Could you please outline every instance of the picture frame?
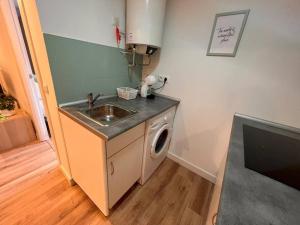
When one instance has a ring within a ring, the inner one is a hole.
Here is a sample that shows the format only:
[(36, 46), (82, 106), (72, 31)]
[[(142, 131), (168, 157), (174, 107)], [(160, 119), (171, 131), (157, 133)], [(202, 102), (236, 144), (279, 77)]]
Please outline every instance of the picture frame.
[(243, 10), (231, 12), (228, 12), (216, 14), (210, 38), (209, 45), (207, 51), (207, 56), (220, 56), (235, 57), (238, 49), (239, 44), (241, 40), (242, 36), (250, 11), (250, 9), (246, 10)]

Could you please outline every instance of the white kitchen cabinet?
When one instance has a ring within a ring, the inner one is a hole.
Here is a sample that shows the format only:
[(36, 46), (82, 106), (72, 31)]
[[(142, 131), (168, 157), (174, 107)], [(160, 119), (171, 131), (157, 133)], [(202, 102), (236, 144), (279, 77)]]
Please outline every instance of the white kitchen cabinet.
[(108, 178), (109, 200), (109, 208), (111, 208), (141, 176), (142, 162), (143, 147), (144, 141), (144, 137), (140, 137), (139, 139), (130, 144), (126, 147), (108, 159)]
[(127, 146), (139, 138), (143, 136), (144, 138), (145, 128), (145, 123), (142, 123), (131, 129), (130, 129), (127, 131), (108, 141), (106, 146), (107, 150), (107, 158), (109, 158), (113, 155)]
[(72, 178), (106, 216), (109, 214), (107, 192), (108, 194), (107, 179), (106, 152), (105, 141), (79, 124), (60, 112), (60, 117), (63, 129), (63, 131), (71, 172)]
[(109, 210), (130, 188), (141, 176), (142, 159), (144, 140), (145, 122), (131, 129), (108, 141), (98, 136), (82, 125), (60, 112), (60, 117), (69, 161), (72, 178), (82, 189), (105, 215), (109, 216)]

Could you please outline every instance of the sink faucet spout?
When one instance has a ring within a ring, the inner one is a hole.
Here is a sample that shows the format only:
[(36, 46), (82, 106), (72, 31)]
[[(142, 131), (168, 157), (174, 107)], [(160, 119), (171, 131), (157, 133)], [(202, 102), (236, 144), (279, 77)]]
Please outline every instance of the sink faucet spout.
[(94, 105), (97, 99), (101, 96), (102, 96), (102, 94), (98, 94), (94, 97), (93, 98), (93, 93), (89, 93), (87, 97), (88, 99), (88, 101), (89, 109), (93, 108)]

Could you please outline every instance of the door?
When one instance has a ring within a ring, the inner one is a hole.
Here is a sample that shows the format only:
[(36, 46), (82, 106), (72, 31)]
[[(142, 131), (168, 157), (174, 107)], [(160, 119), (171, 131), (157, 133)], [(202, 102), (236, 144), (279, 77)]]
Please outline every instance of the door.
[(14, 52), (16, 56), (18, 64), (18, 68), (20, 72), (22, 81), (28, 100), (30, 106), (32, 119), (36, 129), (37, 136), (40, 141), (44, 141), (49, 139), (49, 137), (45, 121), (43, 109), (38, 94), (38, 90), (35, 83), (34, 74), (31, 66), (22, 32), (17, 13), (16, 8), (14, 1), (2, 0), (0, 6), (0, 8), (4, 16), (10, 38), (14, 48)]
[(107, 165), (108, 169), (108, 178), (109, 200), (109, 208), (111, 208), (141, 176), (142, 162), (143, 147), (144, 141), (144, 137), (141, 137), (108, 159)]
[(33, 64), (40, 89), (43, 100), (51, 134), (51, 139), (50, 143), (53, 149), (55, 149), (58, 154), (60, 162), (65, 162), (64, 169), (64, 173), (66, 173), (68, 177), (72, 177), (70, 166), (66, 164), (68, 164), (68, 156), (66, 150), (58, 109), (52, 77), (48, 60), (46, 48), (43, 37), (43, 33), (41, 27), (37, 6), (35, 0), (18, 0), (18, 4), (24, 27)]

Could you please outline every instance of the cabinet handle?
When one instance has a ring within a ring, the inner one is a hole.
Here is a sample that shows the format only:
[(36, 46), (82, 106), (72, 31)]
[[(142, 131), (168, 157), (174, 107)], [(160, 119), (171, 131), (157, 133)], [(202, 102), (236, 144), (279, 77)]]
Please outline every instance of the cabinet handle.
[(217, 213), (215, 213), (212, 218), (212, 225), (216, 225), (216, 223)]
[(111, 163), (111, 175), (113, 175), (115, 170), (114, 167), (112, 160), (110, 163)]

